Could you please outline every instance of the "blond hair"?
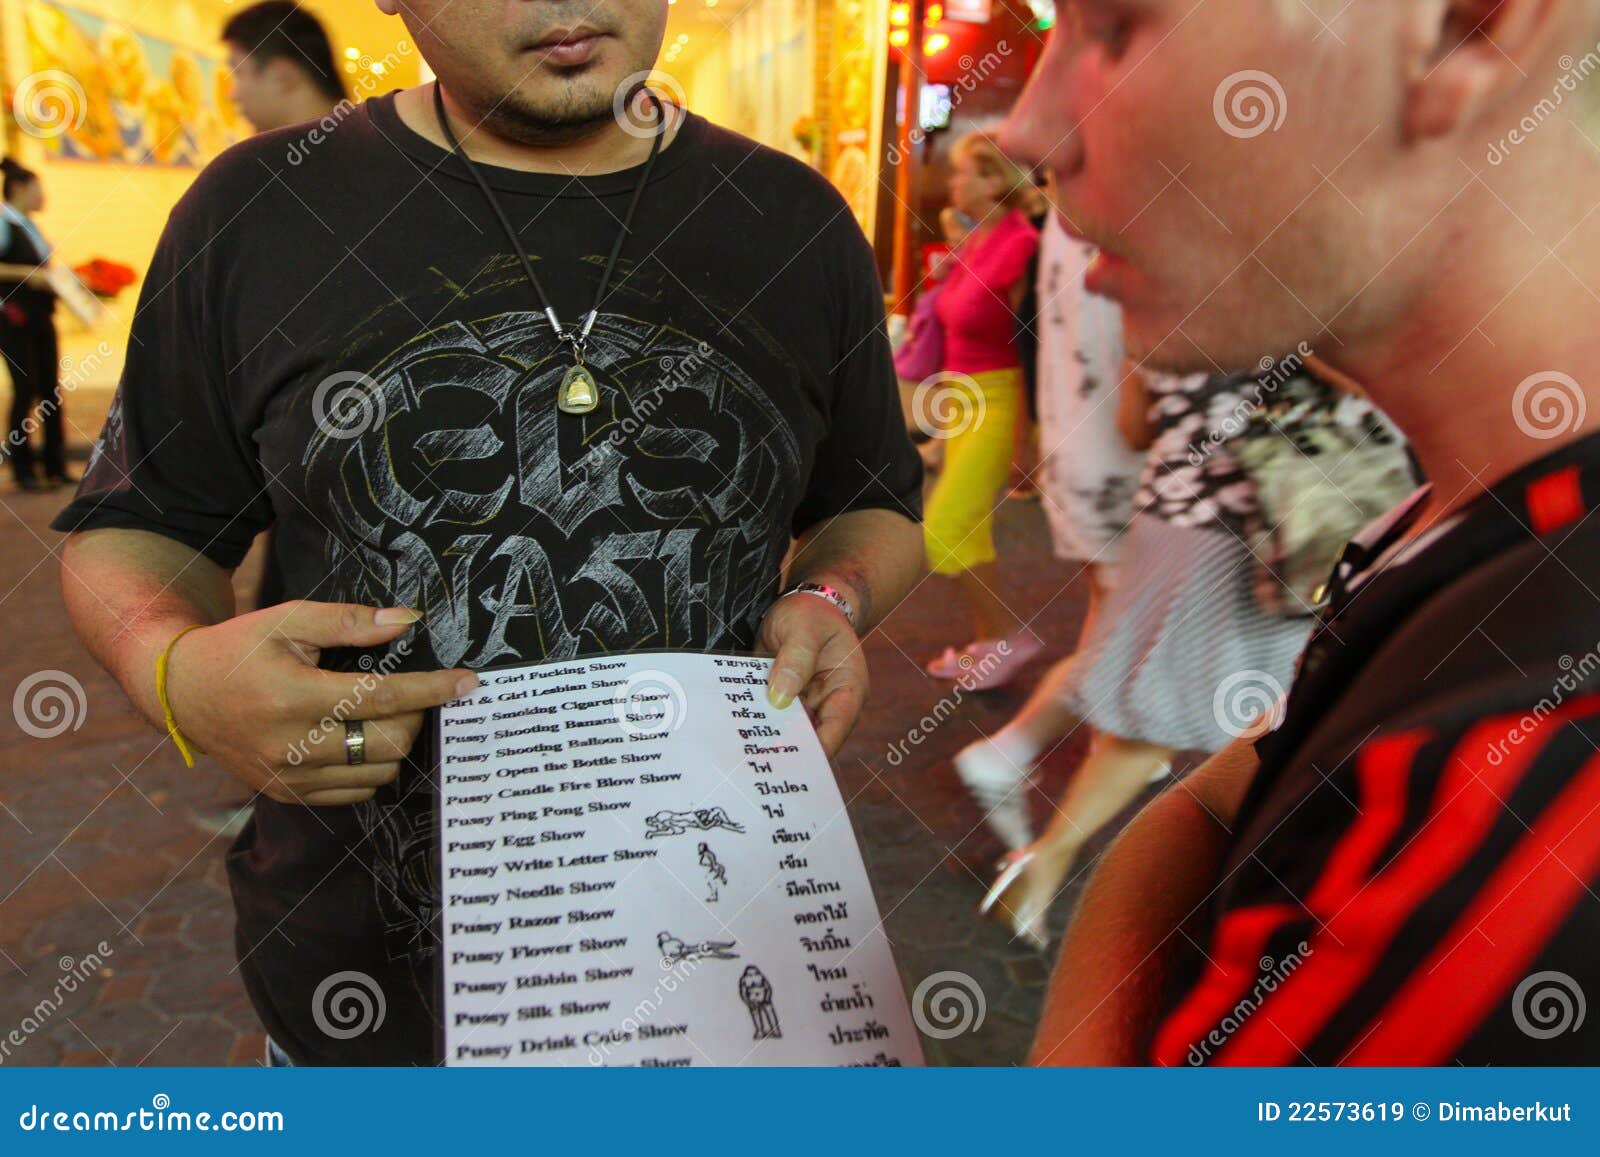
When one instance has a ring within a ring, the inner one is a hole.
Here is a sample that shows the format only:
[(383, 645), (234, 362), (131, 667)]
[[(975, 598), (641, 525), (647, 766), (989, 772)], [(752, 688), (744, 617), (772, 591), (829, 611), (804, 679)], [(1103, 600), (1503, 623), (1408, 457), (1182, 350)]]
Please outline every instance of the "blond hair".
[(1001, 177), (1005, 189), (998, 202), (1006, 208), (1026, 207), (1034, 195), (1032, 178), (1029, 170), (1013, 161), (1003, 152), (992, 134), (982, 131), (972, 131), (958, 138), (951, 147), (951, 156), (956, 159), (965, 158), (970, 160), (984, 178)]

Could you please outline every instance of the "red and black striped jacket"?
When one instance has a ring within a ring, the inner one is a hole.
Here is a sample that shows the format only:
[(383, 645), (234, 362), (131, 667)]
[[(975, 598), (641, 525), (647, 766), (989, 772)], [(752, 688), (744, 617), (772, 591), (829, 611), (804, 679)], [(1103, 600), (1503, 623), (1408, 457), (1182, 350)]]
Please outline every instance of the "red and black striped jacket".
[(1334, 602), (1308, 647), (1281, 726), (1257, 745), (1262, 765), (1238, 820), (1202, 953), (1183, 976), (1151, 1049), (1160, 1064), (1600, 1064), (1600, 1015), (1587, 1016), (1587, 999), (1600, 999), (1600, 516), (1600, 435), (1574, 443), (1500, 483), (1399, 561), (1372, 564), (1404, 529), (1403, 518), (1376, 542), (1353, 545), (1341, 567)]

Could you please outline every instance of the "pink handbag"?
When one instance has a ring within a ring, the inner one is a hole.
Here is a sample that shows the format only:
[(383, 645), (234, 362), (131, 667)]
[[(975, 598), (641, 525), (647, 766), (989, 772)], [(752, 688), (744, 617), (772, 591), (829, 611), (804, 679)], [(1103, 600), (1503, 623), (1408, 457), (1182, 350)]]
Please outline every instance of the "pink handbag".
[(909, 321), (907, 336), (894, 355), (895, 370), (899, 378), (911, 381), (923, 381), (944, 369), (944, 337), (942, 325), (935, 310), (935, 304), (942, 287), (935, 286), (924, 291), (917, 302)]

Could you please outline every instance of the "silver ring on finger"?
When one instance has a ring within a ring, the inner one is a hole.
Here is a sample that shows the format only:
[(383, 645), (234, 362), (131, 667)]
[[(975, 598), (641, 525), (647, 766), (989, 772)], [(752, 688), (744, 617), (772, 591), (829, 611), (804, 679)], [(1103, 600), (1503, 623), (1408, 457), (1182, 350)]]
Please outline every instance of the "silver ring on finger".
[(365, 737), (363, 720), (349, 720), (344, 723), (345, 732), (344, 741), (347, 765), (359, 765), (365, 763)]

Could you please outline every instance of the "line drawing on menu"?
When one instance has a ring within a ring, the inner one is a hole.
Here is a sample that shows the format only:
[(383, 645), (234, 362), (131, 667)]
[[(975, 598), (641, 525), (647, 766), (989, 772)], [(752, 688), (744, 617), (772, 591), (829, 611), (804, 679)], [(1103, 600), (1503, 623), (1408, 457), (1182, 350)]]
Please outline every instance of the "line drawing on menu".
[(751, 1014), (755, 1040), (778, 1039), (783, 1037), (773, 1002), (773, 995), (770, 982), (756, 965), (748, 965), (741, 976), (738, 985), (740, 997)]
[(736, 959), (739, 955), (731, 949), (735, 948), (736, 941), (715, 941), (707, 940), (691, 945), (676, 937), (669, 931), (663, 930), (658, 934), (657, 943), (661, 954), (663, 967), (670, 967), (679, 963), (696, 962), (705, 959)]
[(698, 846), (699, 865), (706, 871), (709, 894), (706, 902), (716, 902), (720, 896), (719, 885), (727, 886), (727, 870), (707, 843), (702, 841)]
[(691, 830), (709, 831), (715, 829), (722, 829), (742, 834), (746, 831), (744, 827), (732, 821), (725, 808), (720, 806), (684, 811), (661, 810), (646, 818), (646, 838), (682, 835)]

